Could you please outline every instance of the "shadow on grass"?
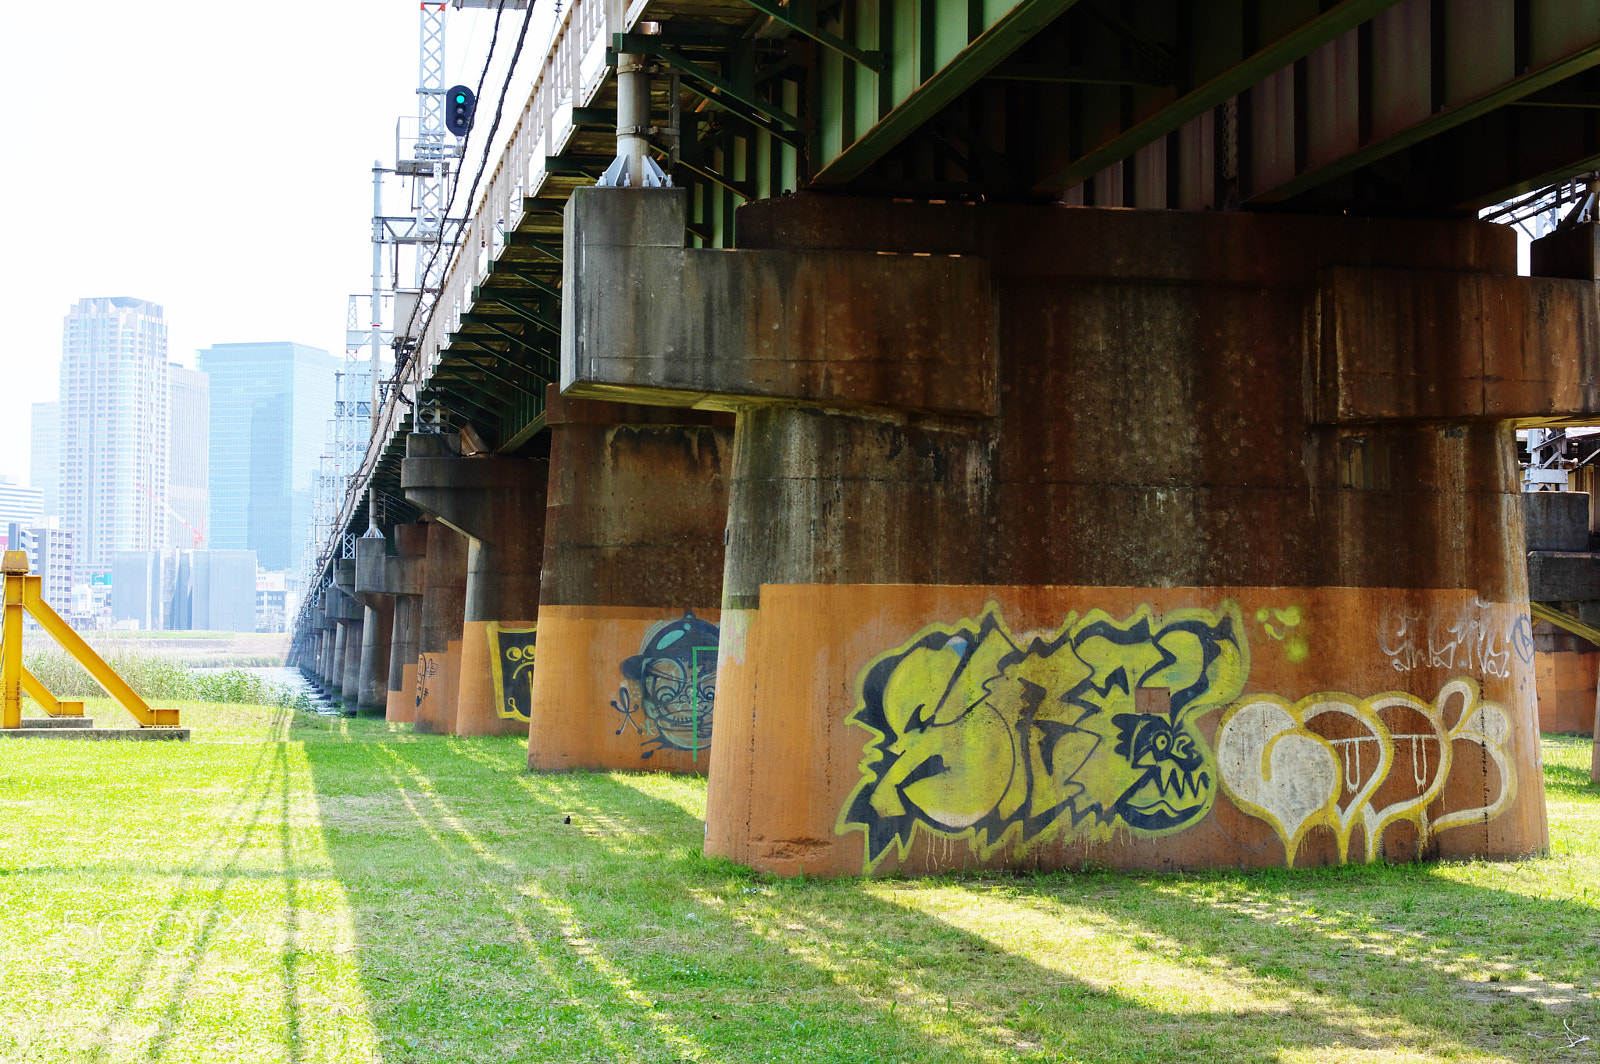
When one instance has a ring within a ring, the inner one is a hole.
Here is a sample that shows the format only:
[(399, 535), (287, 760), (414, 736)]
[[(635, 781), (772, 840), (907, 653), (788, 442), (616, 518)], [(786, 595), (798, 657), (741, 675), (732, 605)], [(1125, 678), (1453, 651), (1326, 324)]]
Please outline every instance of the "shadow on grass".
[[(283, 965), (294, 965), (294, 924), (298, 917), (296, 864), (288, 836), (292, 776), (286, 743), (262, 743), (244, 777), (246, 784), (220, 818), (209, 843), (199, 855), (182, 868), (162, 869), (140, 861), (137, 867), (142, 874), (173, 877), (174, 883), (153, 926), (126, 962), (121, 985), (90, 1044), (97, 1059), (109, 1053), (117, 1029), (146, 994), (158, 993), (164, 1000), (144, 1053), (150, 1060), (161, 1060), (180, 1031), (186, 1007), (198, 990), (195, 982), (232, 912), (226, 898), (240, 879), (283, 883), (287, 929)], [(286, 1030), (284, 1040), (287, 1060), (299, 1061), (297, 987), (290, 969), (281, 980)], [(260, 833), (273, 830), (275, 824), (282, 861), (281, 869), (268, 872), (240, 867), (247, 854), (258, 846)], [(187, 916), (198, 908), (204, 915), (192, 931)], [(275, 729), (285, 723), (289, 710), (281, 710), (271, 726)], [(165, 965), (165, 959), (177, 955), (184, 958), (174, 969)]]
[[(1477, 1046), (1514, 1060), (1563, 1060), (1562, 1042), (1528, 1038), (1535, 1007), (1593, 1019), (1593, 998), (1558, 1006), (1461, 994), (1447, 1001), (1414, 992), (1418, 979), (1444, 989), (1472, 981), (1502, 917), (1528, 912), (1524, 895), (1450, 882), (1423, 868), (1183, 878), (1071, 875), (910, 881), (774, 880), (701, 855), (703, 788), (664, 776), (528, 775), (516, 740), (412, 740), (378, 733), (308, 740), (305, 746), (329, 854), (352, 907), (363, 978), (385, 1061), (575, 1060), (660, 1061), (1278, 1060), (1342, 1044), (1353, 1051), (1451, 1054)], [(1597, 925), (1593, 907), (1547, 899), (1538, 903), (1539, 934), (1492, 944), (1507, 973), (1576, 971), (1593, 961), (1577, 943)], [(1321, 898), (1318, 920), (1305, 916), (1307, 891)]]

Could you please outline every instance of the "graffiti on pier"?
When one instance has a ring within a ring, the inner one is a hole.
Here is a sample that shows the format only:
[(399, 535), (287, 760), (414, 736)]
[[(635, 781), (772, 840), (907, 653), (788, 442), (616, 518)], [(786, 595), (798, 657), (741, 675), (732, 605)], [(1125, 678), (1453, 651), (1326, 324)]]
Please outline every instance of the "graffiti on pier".
[[(1217, 735), (1217, 757), (1224, 788), (1237, 806), (1271, 825), (1285, 846), (1287, 862), (1292, 867), (1303, 838), (1318, 825), (1329, 827), (1337, 840), (1340, 861), (1348, 861), (1353, 832), (1362, 829), (1366, 860), (1377, 860), (1383, 829), (1400, 820), (1413, 822), (1420, 840), (1452, 827), (1486, 820), (1498, 814), (1513, 797), (1516, 777), (1506, 747), (1510, 724), (1500, 705), (1482, 701), (1476, 681), (1460, 677), (1444, 685), (1432, 703), (1396, 691), (1363, 699), (1343, 693), (1319, 693), (1292, 703), (1272, 695), (1248, 699), (1226, 710)], [(1453, 761), (1472, 752), (1498, 770), (1473, 792), (1473, 805), (1456, 809), (1432, 808), (1445, 790)], [(1486, 792), (1492, 778), (1496, 792)]]
[(497, 714), (502, 718), (529, 721), (531, 717), (534, 667), (537, 627), (519, 628), (507, 627), (491, 622), (487, 627), (490, 652), (494, 663), (492, 670)]
[(644, 759), (661, 749), (671, 749), (695, 752), (709, 748), (712, 731), (714, 698), (717, 672), (718, 627), (686, 611), (681, 617), (657, 623), (646, 632), (639, 654), (626, 658), (621, 666), (624, 682), (611, 706), (625, 718), (615, 734), (621, 735), (630, 725), (642, 739)]
[(1451, 614), (1429, 616), (1402, 610), (1387, 610), (1380, 620), (1377, 635), (1380, 648), (1389, 659), (1394, 670), (1404, 672), (1420, 668), (1436, 668), (1475, 671), (1494, 677), (1510, 677), (1512, 650), (1521, 648), (1521, 631), (1516, 623), (1505, 629), (1496, 624), (1489, 605), (1476, 599)]
[(966, 841), (984, 858), (1000, 847), (1081, 833), (1105, 839), (1118, 829), (1152, 836), (1181, 830), (1207, 815), (1218, 787), (1215, 758), (1195, 721), (1239, 697), (1249, 672), (1248, 641), (1238, 604), (1225, 601), (1217, 610), (1181, 609), (1159, 616), (1145, 605), (1121, 621), (1098, 609), (1081, 616), (1073, 611), (1052, 635), (1014, 636), (992, 603), (980, 619), (928, 626), (898, 648), (874, 658), (860, 676), (853, 722), (870, 733), (860, 765), (861, 778), (836, 822), (837, 832), (862, 831), (869, 872), (893, 846), (903, 858), (917, 833)]
[(416, 706), (419, 710), (428, 698), (431, 690), (430, 684), (441, 668), (441, 656), (423, 652), (419, 657), (417, 672), (416, 693)]
[(1309, 655), (1309, 644), (1303, 629), (1304, 615), (1299, 605), (1284, 608), (1262, 607), (1255, 612), (1255, 619), (1269, 639), (1282, 644), (1285, 659), (1293, 664), (1305, 661)]

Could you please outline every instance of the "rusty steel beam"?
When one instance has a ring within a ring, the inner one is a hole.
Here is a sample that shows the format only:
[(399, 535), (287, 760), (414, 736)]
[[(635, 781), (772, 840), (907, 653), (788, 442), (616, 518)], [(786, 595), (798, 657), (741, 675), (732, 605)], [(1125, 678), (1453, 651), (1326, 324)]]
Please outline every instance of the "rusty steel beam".
[[(1335, 84), (1331, 97), (1285, 103), (1281, 96), (1307, 92), (1303, 79), (1255, 90), (1262, 97), (1256, 102), (1288, 116), (1295, 129), (1279, 137), (1286, 156), (1290, 139), (1296, 144), (1294, 175), (1254, 188), (1247, 202), (1266, 204), (1292, 199), (1524, 99), (1542, 104), (1546, 90), (1600, 64), (1600, 5), (1590, 0), (1577, 0), (1559, 10), (1530, 4), (1523, 25), (1508, 16), (1504, 28), (1490, 21), (1444, 20), (1442, 26), (1428, 17), (1429, 42), (1425, 50), (1415, 47), (1415, 26), (1397, 27), (1408, 39), (1389, 45), (1410, 52), (1422, 50), (1426, 76), (1419, 70), (1388, 107), (1408, 113), (1413, 119), (1337, 154), (1330, 154), (1331, 141), (1340, 135), (1324, 117), (1320, 129), (1331, 131), (1319, 138), (1305, 128), (1318, 118), (1317, 111), (1353, 102), (1358, 113), (1369, 113), (1374, 106), (1372, 77), (1347, 77), (1354, 61), (1333, 59)], [(1542, 42), (1544, 55), (1532, 56), (1528, 51), (1534, 42)], [(1552, 98), (1568, 101), (1580, 94), (1562, 90)], [(1584, 162), (1573, 160), (1578, 169), (1560, 168), (1567, 173), (1581, 172)], [(1320, 163), (1302, 161), (1300, 155), (1325, 159)], [(1557, 24), (1548, 27), (1536, 21), (1541, 17)], [(1517, 185), (1531, 187), (1532, 174)], [(1487, 143), (1478, 150), (1489, 152), (1497, 149)]]
[(1086, 148), (1066, 165), (1043, 177), (1033, 187), (1040, 192), (1053, 192), (1073, 187), (1202, 115), (1394, 5), (1398, 0), (1344, 0), (1280, 34), (1237, 63), (1204, 74), (1204, 81), (1169, 104)]

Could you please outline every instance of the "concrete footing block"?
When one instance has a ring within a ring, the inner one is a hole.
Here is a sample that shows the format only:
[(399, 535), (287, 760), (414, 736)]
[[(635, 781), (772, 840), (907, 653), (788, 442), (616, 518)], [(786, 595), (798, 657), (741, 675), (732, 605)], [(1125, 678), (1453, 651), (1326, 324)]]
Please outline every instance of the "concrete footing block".
[(188, 741), (192, 735), (189, 728), (92, 728), (44, 726), (40, 727), (21, 727), (14, 729), (0, 729), (0, 738), (31, 739), (134, 741)]

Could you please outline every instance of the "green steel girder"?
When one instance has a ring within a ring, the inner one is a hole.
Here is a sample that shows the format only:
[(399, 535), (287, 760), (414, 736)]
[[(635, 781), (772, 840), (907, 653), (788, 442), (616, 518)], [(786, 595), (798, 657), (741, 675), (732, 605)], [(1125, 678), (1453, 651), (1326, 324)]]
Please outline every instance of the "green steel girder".
[[(925, 124), (1041, 30), (1070, 9), (1078, 0), (1017, 0), (990, 20), (984, 29), (941, 64), (928, 37), (939, 38), (937, 19), (922, 22), (917, 32), (892, 35), (888, 72), (877, 76), (875, 118), (866, 132), (833, 150), (824, 146), (814, 150), (813, 184), (838, 187), (856, 178), (912, 133)], [(844, 79), (849, 84), (825, 89), (822, 108), (844, 110), (856, 93), (853, 79)], [(957, 5), (925, 5), (938, 13), (948, 6), (953, 14)], [(970, 10), (961, 10), (963, 24), (971, 20)], [(878, 0), (878, 4), (892, 4), (894, 0)]]
[[(1316, 188), (1328, 182), (1472, 120), (1600, 64), (1600, 39), (1588, 46), (1557, 61), (1527, 72), (1461, 105), (1445, 108), (1412, 126), (1393, 135), (1373, 142), (1324, 165), (1306, 170), (1288, 181), (1251, 197), (1251, 202), (1274, 202), (1284, 200)], [(1580, 162), (1571, 173), (1581, 172), (1587, 167)]]
[(882, 51), (864, 50), (836, 35), (818, 27), (816, 23), (816, 5), (814, 0), (789, 0), (781, 4), (774, 0), (744, 0), (747, 4), (768, 17), (835, 51), (877, 73), (883, 73), (887, 68), (888, 59)]
[(529, 338), (523, 334), (514, 332), (480, 315), (476, 315), (473, 324), (486, 328), (499, 337), (513, 344), (523, 346), (532, 346)]
[(1394, 5), (1399, 0), (1341, 0), (1287, 30), (1238, 62), (1215, 68), (1203, 82), (1146, 118), (1122, 126), (1116, 133), (1084, 148), (1068, 165), (1046, 176), (1033, 187), (1038, 192), (1057, 192), (1076, 185), (1233, 97)]
[[(495, 371), (490, 365), (485, 365), (482, 359), (462, 353), (458, 357), (467, 365), (493, 379), (526, 395), (538, 398), (540, 393), (530, 389), (522, 383)], [(540, 378), (540, 384), (550, 383)], [(483, 356), (492, 360), (494, 356)]]
[[(511, 342), (507, 350), (503, 350), (489, 345), (483, 337), (461, 337), (457, 334), (458, 338), (453, 342), (453, 346), (463, 347), (463, 356), (467, 350), (474, 349), (504, 360), (525, 370), (538, 379), (548, 382), (559, 380), (559, 360), (545, 350), (519, 341)], [(526, 352), (538, 362), (537, 366), (521, 361), (517, 356), (518, 351)]]
[(436, 392), (444, 400), (439, 404), (455, 410), (458, 406), (471, 409), (461, 411), (472, 414), (482, 423), (498, 425), (502, 417), (501, 413), (483, 405), (467, 395), (465, 389), (453, 386), (457, 380), (467, 387), (472, 383), (466, 378), (456, 378), (447, 374), (442, 375), (436, 371), (429, 384), (429, 390)]
[(529, 324), (559, 336), (561, 329), (559, 322), (551, 320), (539, 312), (513, 300), (508, 294), (498, 292), (484, 301), (503, 308)]
[(506, 246), (531, 249), (538, 252), (559, 263), (562, 259), (562, 250), (558, 247), (550, 244), (546, 241), (532, 234), (515, 230), (505, 234)]
[(741, 122), (747, 123), (754, 128), (767, 132), (775, 138), (797, 149), (802, 148), (802, 138), (797, 134), (784, 129), (758, 115), (751, 114), (731, 107), (728, 100), (715, 93), (695, 85), (690, 81), (685, 81), (682, 88), (698, 97)]
[(529, 273), (525, 269), (512, 265), (503, 265), (504, 271), (512, 276), (517, 278), (543, 294), (557, 301), (558, 306), (561, 297), (559, 290), (549, 285), (545, 280)]
[(654, 35), (617, 33), (613, 35), (613, 50), (619, 53), (647, 55), (660, 60), (688, 77), (699, 81), (726, 97), (724, 103), (731, 101), (757, 113), (787, 130), (797, 130), (801, 126), (798, 118), (738, 87), (731, 81), (707, 69), (703, 65), (663, 44), (660, 36)]

